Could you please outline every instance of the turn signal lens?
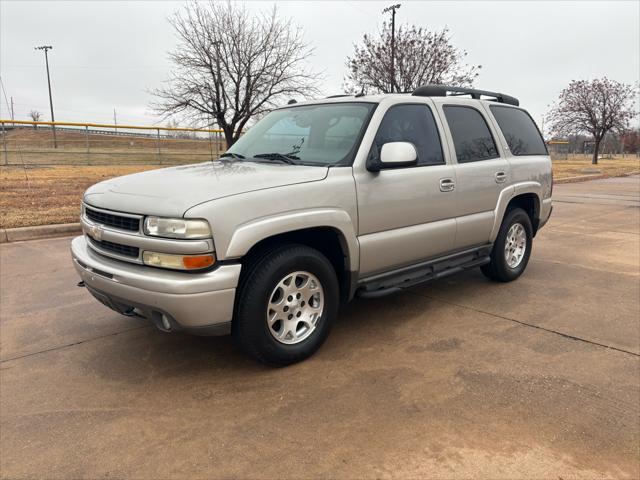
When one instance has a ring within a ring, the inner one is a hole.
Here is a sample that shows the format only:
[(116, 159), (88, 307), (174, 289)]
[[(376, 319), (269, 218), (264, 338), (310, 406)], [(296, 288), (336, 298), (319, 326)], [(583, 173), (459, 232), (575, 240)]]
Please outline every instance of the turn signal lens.
[(214, 264), (214, 259), (213, 255), (202, 255), (200, 256), (187, 256), (183, 257), (183, 263), (186, 269), (199, 269), (206, 268)]
[(213, 265), (215, 262), (215, 254), (197, 255), (190, 255), (186, 256), (145, 251), (143, 254), (143, 262), (147, 265), (157, 267), (179, 270), (194, 270), (206, 268)]

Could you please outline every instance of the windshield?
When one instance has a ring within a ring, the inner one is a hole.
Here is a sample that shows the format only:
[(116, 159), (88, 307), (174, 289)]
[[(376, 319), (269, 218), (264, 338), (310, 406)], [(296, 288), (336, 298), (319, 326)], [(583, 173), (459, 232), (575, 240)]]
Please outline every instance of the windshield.
[(289, 159), (290, 163), (317, 165), (343, 165), (351, 163), (357, 144), (375, 106), (370, 103), (335, 103), (327, 104), (283, 108), (270, 113), (251, 128), (226, 152), (228, 156), (242, 156), (249, 160), (258, 158), (260, 161)]

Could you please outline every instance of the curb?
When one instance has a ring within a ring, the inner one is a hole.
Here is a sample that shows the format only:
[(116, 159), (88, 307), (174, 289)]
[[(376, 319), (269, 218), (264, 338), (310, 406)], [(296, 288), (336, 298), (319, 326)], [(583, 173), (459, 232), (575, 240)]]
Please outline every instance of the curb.
[(4, 229), (0, 229), (0, 244), (5, 243), (55, 237), (81, 233), (81, 228), (80, 223), (63, 224), (36, 226), (14, 228)]
[(575, 183), (592, 180), (597, 180), (607, 178), (606, 174), (591, 174), (589, 175), (585, 175), (569, 177), (564, 178), (560, 179), (554, 179), (554, 184)]
[(554, 184), (572, 183), (576, 183), (584, 181), (595, 180), (610, 178), (615, 178), (632, 176), (640, 174), (640, 171), (630, 172), (612, 176), (605, 174), (597, 174), (585, 175), (570, 177), (554, 180)]

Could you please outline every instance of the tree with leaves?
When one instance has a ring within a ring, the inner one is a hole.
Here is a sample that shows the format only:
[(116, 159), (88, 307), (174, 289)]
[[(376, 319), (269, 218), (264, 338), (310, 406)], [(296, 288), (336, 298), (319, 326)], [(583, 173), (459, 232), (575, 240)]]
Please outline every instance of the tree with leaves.
[(391, 68), (391, 26), (384, 22), (381, 31), (376, 35), (365, 34), (360, 45), (356, 45), (353, 55), (347, 58), (348, 72), (345, 79), (345, 90), (351, 93), (390, 93), (394, 84), (393, 91), (410, 92), (424, 84), (444, 84), (456, 86), (470, 87), (479, 74), (482, 65), (473, 66), (464, 63), (467, 52), (456, 47), (452, 44), (450, 32), (447, 28), (437, 31), (430, 31), (424, 28), (410, 25), (402, 25), (395, 30), (395, 69)]
[(305, 62), (313, 52), (304, 41), (300, 29), (293, 26), (291, 21), (278, 18), (276, 7), (253, 18), (242, 5), (216, 2), (200, 3), (192, 1), (170, 19), (179, 39), (178, 47), (169, 55), (175, 67), (166, 86), (153, 92), (158, 97), (153, 106), (163, 116), (182, 115), (197, 123), (216, 124), (223, 130), (228, 147), (236, 141), (251, 118), (262, 115), (293, 97), (305, 97), (315, 94), (318, 76), (308, 69)]
[(630, 121), (637, 115), (635, 108), (635, 102), (637, 94), (637, 87), (612, 80), (605, 77), (601, 79), (588, 80), (574, 80), (561, 92), (558, 99), (551, 109), (547, 116), (549, 127), (553, 135), (561, 135), (585, 133), (592, 137), (594, 145), (592, 164), (597, 164), (601, 144), (608, 132), (621, 133), (627, 129)]

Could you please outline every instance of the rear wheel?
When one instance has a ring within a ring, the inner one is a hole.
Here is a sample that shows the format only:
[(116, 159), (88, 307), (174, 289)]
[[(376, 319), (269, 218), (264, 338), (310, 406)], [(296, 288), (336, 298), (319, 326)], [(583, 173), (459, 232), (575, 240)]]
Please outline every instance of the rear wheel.
[(316, 250), (303, 245), (288, 245), (278, 247), (251, 261), (245, 267), (247, 272), (242, 281), (237, 301), (237, 307), (232, 329), (233, 335), (240, 348), (257, 360), (267, 364), (283, 366), (303, 360), (313, 354), (323, 343), (337, 314), (339, 299), (339, 286), (334, 269), (326, 257)]
[(532, 228), (530, 219), (526, 212), (518, 207), (506, 213), (492, 250), (490, 263), (481, 267), (483, 274), (489, 278), (497, 281), (508, 282), (517, 279), (525, 270), (529, 260), (532, 246)]

